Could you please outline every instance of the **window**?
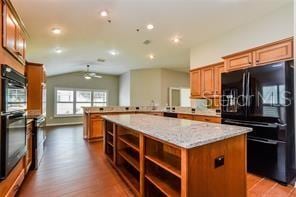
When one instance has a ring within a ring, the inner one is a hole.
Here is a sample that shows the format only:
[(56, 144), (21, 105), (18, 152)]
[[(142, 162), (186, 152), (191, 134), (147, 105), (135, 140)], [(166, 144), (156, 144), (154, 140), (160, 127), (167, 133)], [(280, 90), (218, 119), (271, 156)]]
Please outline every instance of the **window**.
[(56, 100), (55, 107), (55, 115), (58, 116), (64, 116), (79, 115), (83, 114), (83, 110), (82, 107), (101, 106), (107, 106), (107, 91), (103, 90), (96, 90), (76, 89), (60, 88), (56, 88), (55, 91), (55, 102)]

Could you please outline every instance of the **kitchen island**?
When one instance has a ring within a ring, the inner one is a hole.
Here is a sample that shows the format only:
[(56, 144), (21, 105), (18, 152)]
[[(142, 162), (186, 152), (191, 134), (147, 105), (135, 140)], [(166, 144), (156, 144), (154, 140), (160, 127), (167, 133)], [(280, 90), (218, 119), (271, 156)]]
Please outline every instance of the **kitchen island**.
[(125, 182), (127, 183), (137, 196), (242, 196), (246, 196), (246, 134), (252, 130), (250, 128), (233, 126), (180, 119), (140, 114), (124, 114), (122, 115), (110, 115), (102, 116), (105, 122), (104, 127), (104, 150), (106, 155), (122, 177)]

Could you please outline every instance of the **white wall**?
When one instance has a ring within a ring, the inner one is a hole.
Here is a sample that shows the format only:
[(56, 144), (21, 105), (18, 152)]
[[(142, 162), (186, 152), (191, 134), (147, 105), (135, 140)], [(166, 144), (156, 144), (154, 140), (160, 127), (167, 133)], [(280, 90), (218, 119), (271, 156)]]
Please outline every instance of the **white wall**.
[(123, 74), (122, 74), (119, 79), (119, 105), (122, 106), (130, 106), (130, 72), (128, 72)]
[(291, 2), (283, 7), (271, 13), (248, 24), (245, 24), (237, 28), (232, 31), (203, 43), (199, 44), (198, 46), (191, 49), (190, 60), (190, 67), (195, 68), (222, 61), (221, 57), (240, 51), (259, 46), (268, 43), (293, 36), (293, 3)]

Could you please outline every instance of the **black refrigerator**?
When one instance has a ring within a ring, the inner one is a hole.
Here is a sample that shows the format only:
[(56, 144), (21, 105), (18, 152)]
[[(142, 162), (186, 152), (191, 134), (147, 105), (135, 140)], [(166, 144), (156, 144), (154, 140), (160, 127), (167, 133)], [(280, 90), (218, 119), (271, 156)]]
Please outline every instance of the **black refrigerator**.
[(267, 177), (276, 180), (281, 183), (286, 184), (290, 183), (295, 176), (295, 141), (294, 118), (294, 81), (293, 76), (294, 71), (293, 67), (294, 65), (293, 61), (284, 61), (271, 64), (222, 74), (222, 97), (221, 101), (222, 119), (222, 124), (228, 124), (251, 127), (254, 130), (248, 134), (247, 143), (247, 168), (249, 172)]

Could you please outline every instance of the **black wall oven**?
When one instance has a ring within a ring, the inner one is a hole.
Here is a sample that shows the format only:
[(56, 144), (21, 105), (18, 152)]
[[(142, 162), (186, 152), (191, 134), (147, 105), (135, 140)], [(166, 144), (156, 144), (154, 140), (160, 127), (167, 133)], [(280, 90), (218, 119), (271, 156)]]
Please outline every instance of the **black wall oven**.
[(25, 77), (13, 69), (6, 65), (1, 65), (1, 119), (1, 133), (0, 138), (1, 142), (0, 157), (0, 179), (5, 179), (10, 172), (26, 152), (26, 112), (26, 81)]

